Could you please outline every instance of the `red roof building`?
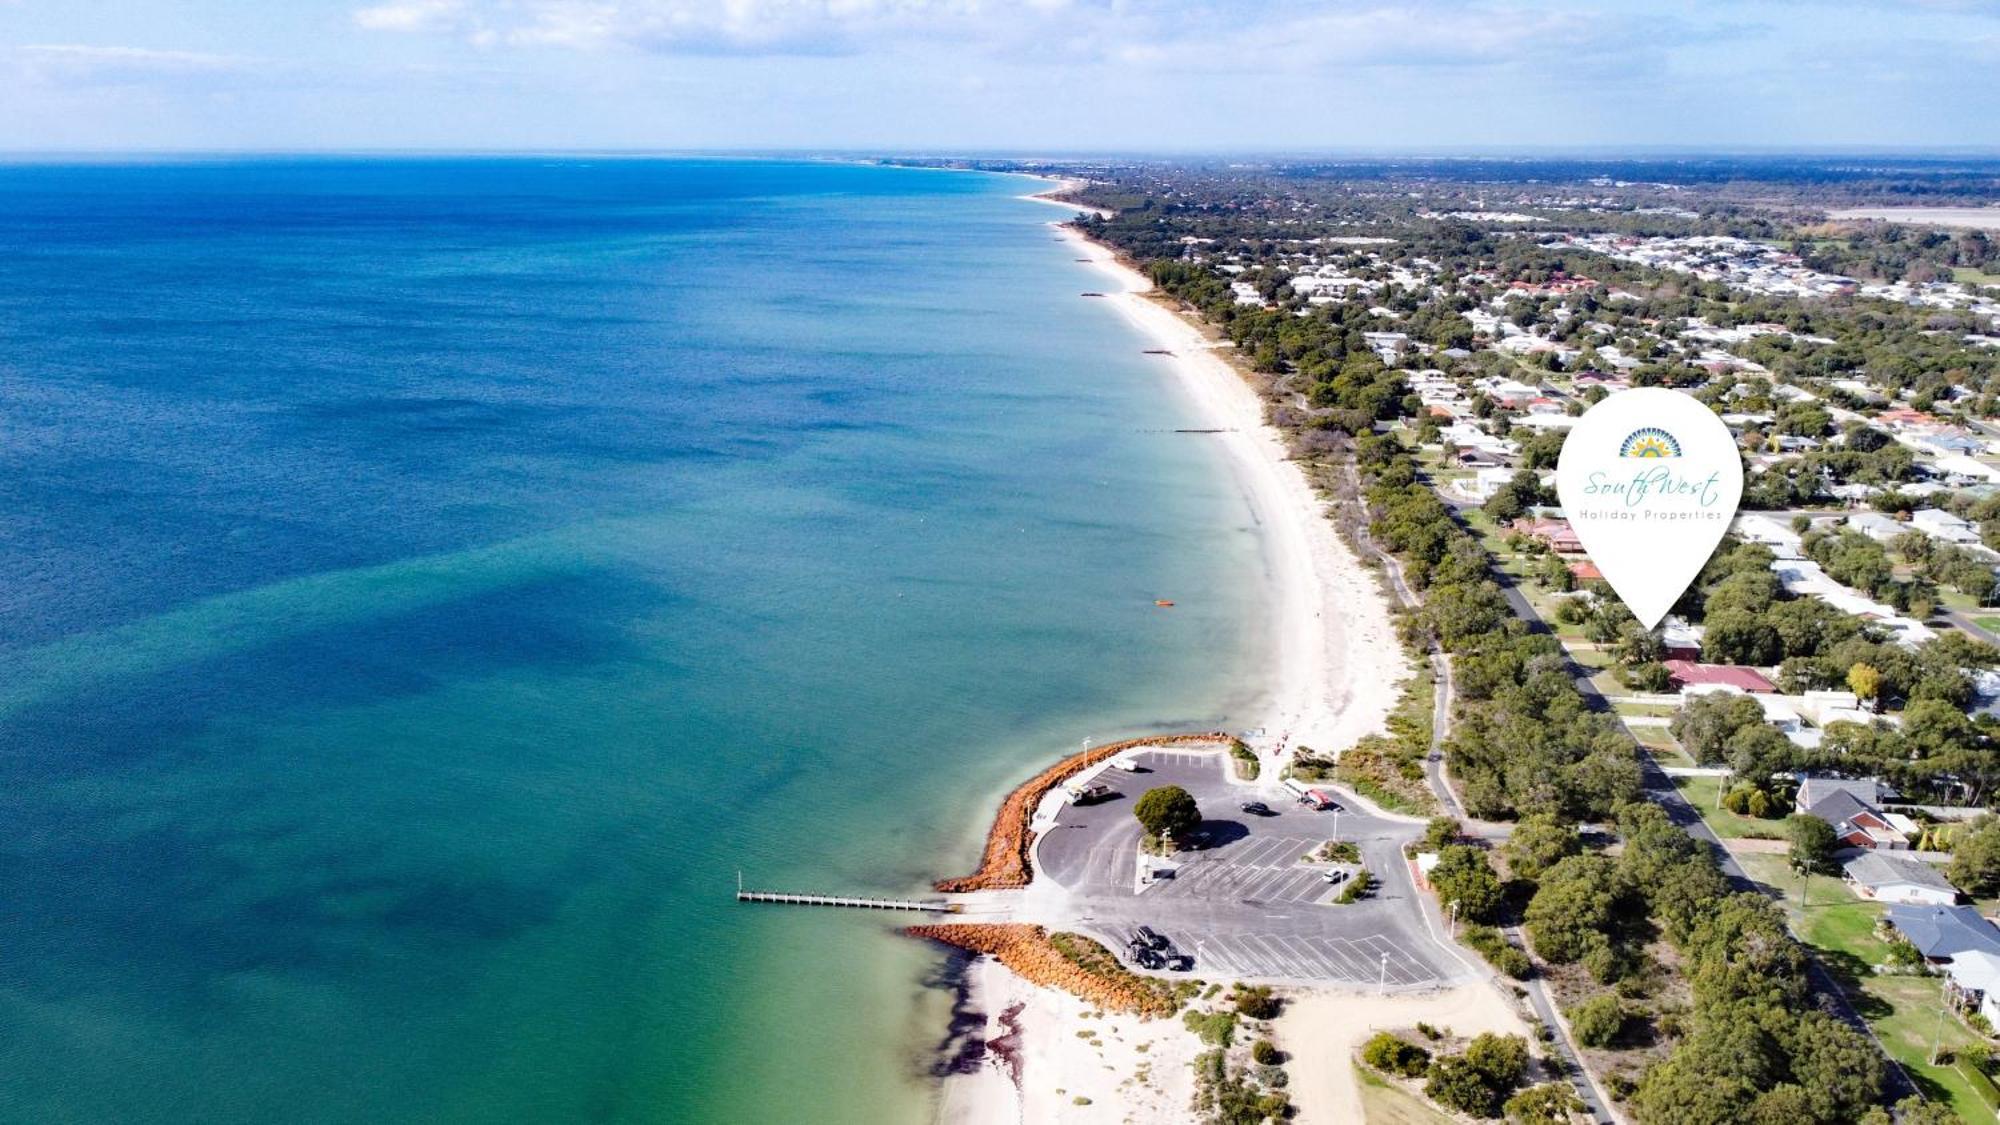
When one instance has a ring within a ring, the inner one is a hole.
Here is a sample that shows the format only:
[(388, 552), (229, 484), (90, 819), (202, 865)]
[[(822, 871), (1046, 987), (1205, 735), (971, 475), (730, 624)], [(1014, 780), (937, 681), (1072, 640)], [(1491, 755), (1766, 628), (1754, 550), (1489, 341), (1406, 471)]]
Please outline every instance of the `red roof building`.
[(1755, 668), (1745, 666), (1705, 664), (1684, 660), (1666, 660), (1664, 664), (1676, 688), (1719, 685), (1735, 688), (1748, 693), (1776, 693), (1777, 687)]
[(1542, 542), (1558, 554), (1578, 554), (1584, 550), (1580, 540), (1567, 520), (1553, 519), (1516, 519), (1511, 526), (1513, 530)]
[(1591, 562), (1587, 560), (1580, 560), (1569, 564), (1568, 568), (1573, 577), (1580, 581), (1601, 580), (1603, 576), (1602, 572)]

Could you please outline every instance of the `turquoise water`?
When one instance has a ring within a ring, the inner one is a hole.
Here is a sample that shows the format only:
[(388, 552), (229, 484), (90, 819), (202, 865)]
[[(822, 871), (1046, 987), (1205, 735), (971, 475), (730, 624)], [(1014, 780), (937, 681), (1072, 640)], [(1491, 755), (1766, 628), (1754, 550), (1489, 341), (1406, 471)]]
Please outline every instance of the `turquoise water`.
[(0, 1119), (42, 1122), (923, 1121), (945, 1015), (938, 952), (893, 934), (894, 918), (734, 905), (733, 885), (896, 893), (970, 866), (997, 794), (1081, 737), (1214, 724), (1246, 712), (1263, 655), (1257, 542), (1220, 458), (1170, 383), (1044, 224), (1061, 212), (1015, 199), (1024, 180), (808, 163), (522, 160), (274, 161), (0, 167), (0, 833)]

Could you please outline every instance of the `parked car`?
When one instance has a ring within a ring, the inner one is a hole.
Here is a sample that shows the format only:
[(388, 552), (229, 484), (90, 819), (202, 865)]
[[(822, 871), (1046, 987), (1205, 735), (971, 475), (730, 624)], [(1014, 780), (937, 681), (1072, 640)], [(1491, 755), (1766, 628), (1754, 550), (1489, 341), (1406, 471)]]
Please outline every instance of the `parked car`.
[(1145, 926), (1140, 926), (1135, 932), (1134, 941), (1154, 950), (1164, 950), (1168, 948), (1170, 943), (1166, 937)]
[(1337, 886), (1351, 878), (1352, 873), (1345, 869), (1333, 869), (1322, 873), (1322, 879), (1329, 884)]
[(1131, 756), (1123, 756), (1112, 759), (1111, 765), (1114, 769), (1130, 773), (1140, 772), (1141, 768), (1136, 758)]
[(1177, 954), (1168, 959), (1166, 967), (1170, 970), (1176, 972), (1191, 972), (1195, 964), (1192, 956), (1187, 954)]

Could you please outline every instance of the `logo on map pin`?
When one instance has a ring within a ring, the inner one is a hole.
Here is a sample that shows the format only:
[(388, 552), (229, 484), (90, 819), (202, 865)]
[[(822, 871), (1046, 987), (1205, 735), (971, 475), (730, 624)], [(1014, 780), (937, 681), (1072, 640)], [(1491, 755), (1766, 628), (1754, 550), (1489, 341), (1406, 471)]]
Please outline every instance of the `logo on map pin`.
[(1685, 393), (1659, 388), (1638, 388), (1610, 395), (1585, 412), (1564, 443), (1557, 466), (1557, 490), (1568, 520), (1590, 559), (1645, 629), (1653, 628), (1696, 577), (1733, 521), (1742, 491), (1742, 462), (1734, 439), (1725, 424), (1707, 406)]

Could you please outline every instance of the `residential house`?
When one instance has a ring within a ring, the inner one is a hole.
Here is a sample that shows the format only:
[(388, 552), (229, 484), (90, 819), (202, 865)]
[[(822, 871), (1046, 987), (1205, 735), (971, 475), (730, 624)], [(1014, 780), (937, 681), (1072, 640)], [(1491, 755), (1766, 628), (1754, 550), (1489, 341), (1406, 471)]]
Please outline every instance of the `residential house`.
[(1873, 779), (1852, 780), (1810, 777), (1802, 781), (1795, 799), (1795, 812), (1816, 817), (1832, 825), (1838, 838), (1846, 846), (1870, 849), (1901, 850), (1909, 848), (1911, 831), (1916, 827), (1907, 817), (1882, 811), (1875, 802), (1881, 799), (1881, 786)]
[(1870, 850), (1848, 859), (1843, 865), (1843, 877), (1860, 897), (1882, 902), (1917, 905), (1950, 906), (1958, 902), (1958, 891), (1932, 864), (1912, 858), (1881, 853)]
[(1951, 543), (1972, 544), (1980, 542), (1979, 530), (1969, 521), (1941, 509), (1922, 509), (1912, 513), (1910, 519), (1911, 526), (1934, 538)]
[(1583, 553), (1583, 546), (1578, 536), (1566, 519), (1517, 519), (1511, 525), (1512, 530), (1526, 535), (1543, 543), (1556, 553), (1564, 555)]
[(1926, 960), (1936, 963), (1949, 962), (1970, 952), (2000, 957), (2000, 932), (1971, 905), (1933, 906), (1891, 904), (1886, 909), (1884, 923), (1910, 942)]
[(1721, 687), (1751, 693), (1774, 693), (1778, 687), (1756, 669), (1748, 666), (1704, 664), (1682, 659), (1672, 659), (1664, 662), (1674, 688), (1679, 690)]

